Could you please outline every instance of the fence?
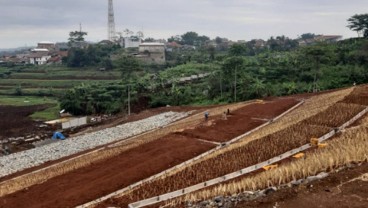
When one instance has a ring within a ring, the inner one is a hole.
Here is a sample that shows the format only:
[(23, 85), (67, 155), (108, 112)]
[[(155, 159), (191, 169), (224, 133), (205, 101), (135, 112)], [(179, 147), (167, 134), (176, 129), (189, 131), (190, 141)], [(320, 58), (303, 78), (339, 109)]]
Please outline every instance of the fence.
[[(138, 208), (154, 204), (168, 200), (174, 198), (202, 189), (209, 186), (218, 184), (235, 178), (249, 173), (262, 168), (265, 166), (275, 163), (290, 157), (295, 154), (310, 148), (312, 144), (307, 144), (298, 148), (291, 150), (273, 158), (263, 162), (257, 164), (223, 176), (198, 184), (179, 190), (168, 193), (158, 196), (143, 200), (133, 203), (129, 204), (129, 208)], [(353, 123), (364, 115), (368, 112), (368, 107), (361, 112), (335, 130), (333, 130), (319, 138), (319, 142), (324, 141), (334, 136), (338, 132), (342, 130)]]
[(62, 129), (66, 129), (74, 127), (81, 126), (87, 124), (87, 117), (81, 117), (83, 118), (78, 118), (70, 120), (66, 122), (62, 123)]

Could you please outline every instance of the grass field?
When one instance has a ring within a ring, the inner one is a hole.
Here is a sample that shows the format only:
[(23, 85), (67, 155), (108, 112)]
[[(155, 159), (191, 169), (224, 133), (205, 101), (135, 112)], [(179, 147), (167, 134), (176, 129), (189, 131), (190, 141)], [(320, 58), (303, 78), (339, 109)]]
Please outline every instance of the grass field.
[(65, 90), (81, 84), (108, 83), (119, 81), (122, 73), (118, 70), (108, 71), (100, 71), (96, 68), (69, 68), (62, 66), (31, 66), (29, 67), (23, 66), (8, 68), (0, 66), (0, 95), (15, 95), (15, 89), (20, 87), (22, 91), (23, 95), (32, 96), (40, 96), (49, 95), (57, 97), (61, 95)]
[(50, 120), (58, 118), (59, 112), (59, 106), (58, 101), (52, 98), (48, 97), (23, 96), (6, 96), (0, 95), (0, 105), (22, 106), (26, 106), (39, 105), (46, 104), (50, 105), (50, 108), (48, 108), (43, 111), (36, 112), (30, 116), (32, 118), (36, 120)]
[[(76, 69), (63, 66), (18, 66), (9, 68), (5, 67), (0, 67), (0, 105), (24, 106), (31, 105), (47, 104), (51, 107), (41, 112), (36, 112), (29, 117), (39, 120), (49, 120), (57, 118), (60, 106), (56, 98), (45, 98), (45, 96), (60, 97), (69, 89), (82, 84), (111, 83), (119, 81), (122, 73), (118, 70), (110, 71), (99, 71), (98, 68), (80, 68)], [(13, 96), (19, 93), (19, 89), (20, 89), (22, 96)]]

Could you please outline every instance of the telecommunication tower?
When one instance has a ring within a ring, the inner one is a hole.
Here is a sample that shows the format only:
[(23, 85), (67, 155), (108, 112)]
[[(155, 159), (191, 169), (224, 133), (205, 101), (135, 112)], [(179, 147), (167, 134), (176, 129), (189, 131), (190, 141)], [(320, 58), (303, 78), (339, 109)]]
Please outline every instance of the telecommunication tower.
[(108, 0), (108, 40), (113, 41), (115, 41), (116, 36), (115, 27), (114, 15), (113, 4), (113, 0)]

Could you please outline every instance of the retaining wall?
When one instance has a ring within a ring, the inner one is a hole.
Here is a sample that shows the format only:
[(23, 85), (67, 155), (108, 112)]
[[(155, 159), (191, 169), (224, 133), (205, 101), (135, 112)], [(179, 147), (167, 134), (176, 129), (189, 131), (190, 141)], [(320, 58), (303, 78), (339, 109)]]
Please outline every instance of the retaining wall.
[(86, 125), (87, 123), (87, 117), (81, 117), (83, 118), (78, 118), (70, 120), (66, 122), (62, 123), (62, 129), (66, 129), (79, 126)]

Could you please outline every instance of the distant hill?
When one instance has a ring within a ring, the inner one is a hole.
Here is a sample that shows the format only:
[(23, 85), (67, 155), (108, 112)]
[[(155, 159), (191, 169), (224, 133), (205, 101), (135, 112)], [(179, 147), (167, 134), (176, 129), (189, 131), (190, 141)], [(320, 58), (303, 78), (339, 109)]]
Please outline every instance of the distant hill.
[(28, 47), (24, 47), (10, 48), (0, 48), (0, 56), (9, 55), (15, 55), (15, 54), (23, 51), (27, 51), (32, 48), (35, 48), (35, 46), (28, 46), (30, 47), (26, 46)]

